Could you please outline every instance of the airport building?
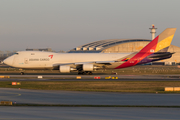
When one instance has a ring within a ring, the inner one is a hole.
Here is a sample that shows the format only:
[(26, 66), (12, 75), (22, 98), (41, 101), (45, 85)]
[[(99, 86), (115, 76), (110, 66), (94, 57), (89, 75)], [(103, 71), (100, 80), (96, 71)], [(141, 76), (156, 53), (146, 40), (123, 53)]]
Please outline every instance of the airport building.
[[(148, 44), (148, 43), (152, 41), (149, 39), (111, 39), (107, 40), (102, 40), (89, 43), (82, 45), (68, 51), (68, 53), (120, 53), (133, 52), (137, 52), (139, 51)], [(174, 46), (175, 45), (170, 45), (168, 52), (174, 53), (170, 59), (167, 59), (159, 61), (159, 63), (169, 65), (175, 64), (179, 64), (180, 62), (180, 47)], [(153, 26), (155, 25), (152, 25), (151, 32), (150, 32), (152, 35), (152, 39), (156, 38), (155, 37), (156, 29), (158, 29)]]

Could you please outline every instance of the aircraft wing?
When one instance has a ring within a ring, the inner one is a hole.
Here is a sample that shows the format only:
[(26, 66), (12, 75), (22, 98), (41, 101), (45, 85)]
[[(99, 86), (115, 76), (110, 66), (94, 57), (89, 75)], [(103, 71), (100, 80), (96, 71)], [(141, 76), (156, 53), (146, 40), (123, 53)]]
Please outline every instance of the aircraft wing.
[(74, 66), (77, 66), (85, 64), (94, 64), (98, 65), (96, 64), (105, 65), (110, 65), (116, 62), (119, 62), (117, 61), (94, 61), (90, 62), (84, 62), (70, 63), (57, 63), (53, 64), (53, 67), (56, 67), (61, 65), (65, 65), (72, 66), (70, 65)]

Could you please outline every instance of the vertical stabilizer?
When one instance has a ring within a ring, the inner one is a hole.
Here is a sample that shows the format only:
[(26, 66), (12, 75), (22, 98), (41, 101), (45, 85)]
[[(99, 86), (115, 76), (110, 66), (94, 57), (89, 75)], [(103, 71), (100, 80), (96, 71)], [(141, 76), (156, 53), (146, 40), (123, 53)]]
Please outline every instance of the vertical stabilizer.
[(134, 66), (134, 65), (146, 63), (154, 61), (151, 59), (146, 58), (150, 55), (161, 52), (167, 52), (168, 49), (174, 36), (176, 29), (177, 28), (168, 28), (166, 29), (159, 35), (147, 45), (139, 52), (136, 54), (126, 62), (115, 68), (115, 69), (127, 67)]

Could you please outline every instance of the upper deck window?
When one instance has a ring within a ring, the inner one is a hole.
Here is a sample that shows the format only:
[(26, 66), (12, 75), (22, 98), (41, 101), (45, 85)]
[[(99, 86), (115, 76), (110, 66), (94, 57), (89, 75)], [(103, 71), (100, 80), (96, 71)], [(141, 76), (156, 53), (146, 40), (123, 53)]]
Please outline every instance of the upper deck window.
[(13, 53), (17, 55), (20, 53)]

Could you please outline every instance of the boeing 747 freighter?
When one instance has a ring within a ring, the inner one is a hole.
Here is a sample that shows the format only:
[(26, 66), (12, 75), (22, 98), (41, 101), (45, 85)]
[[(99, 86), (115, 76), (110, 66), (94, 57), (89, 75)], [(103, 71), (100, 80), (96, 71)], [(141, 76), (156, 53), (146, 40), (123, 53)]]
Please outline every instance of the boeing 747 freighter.
[(173, 53), (167, 52), (172, 40), (176, 30), (176, 28), (167, 28), (159, 35), (141, 50), (137, 53), (55, 53), (51, 52), (31, 51), (20, 51), (2, 61), (6, 64), (10, 66), (19, 68), (24, 69), (58, 69), (61, 73), (65, 73), (73, 71), (78, 71), (78, 74), (92, 74), (93, 71), (97, 69), (117, 69), (129, 67), (133, 66), (147, 63), (160, 60), (167, 59), (171, 57)]

